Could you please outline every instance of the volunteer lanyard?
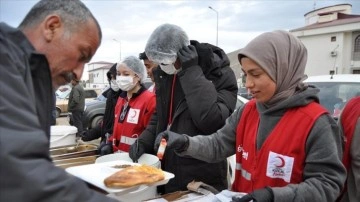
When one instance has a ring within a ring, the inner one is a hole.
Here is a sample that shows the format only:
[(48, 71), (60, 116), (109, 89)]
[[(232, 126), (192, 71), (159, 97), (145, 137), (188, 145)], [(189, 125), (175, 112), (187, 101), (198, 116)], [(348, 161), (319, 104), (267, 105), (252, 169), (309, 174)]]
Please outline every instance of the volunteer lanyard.
[[(118, 123), (120, 123), (124, 124), (124, 120), (129, 108), (130, 108), (129, 105), (130, 99), (128, 99), (124, 98), (125, 102), (123, 106), (119, 116)], [(113, 138), (113, 146), (118, 146), (120, 142), (120, 138), (121, 138), (122, 135), (123, 137), (124, 129), (126, 127), (122, 126), (121, 136)]]
[(118, 122), (121, 123), (123, 122), (127, 113), (128, 112), (130, 99), (128, 100), (125, 99), (125, 103), (126, 102), (123, 106), (122, 111), (121, 110)]
[(172, 84), (171, 94), (170, 101), (170, 107), (169, 116), (168, 125), (167, 129), (169, 130), (171, 126), (173, 119), (172, 121), (173, 116), (172, 118), (173, 112), (172, 114), (173, 110), (174, 94), (175, 87), (176, 75), (177, 74), (174, 74)]

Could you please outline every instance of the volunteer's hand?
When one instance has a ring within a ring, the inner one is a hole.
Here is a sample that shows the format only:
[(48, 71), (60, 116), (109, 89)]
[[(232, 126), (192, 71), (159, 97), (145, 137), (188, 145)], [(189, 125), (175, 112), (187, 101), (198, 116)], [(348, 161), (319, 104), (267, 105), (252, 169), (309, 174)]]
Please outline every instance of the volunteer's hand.
[(91, 141), (90, 136), (89, 138), (88, 130), (86, 130), (80, 133), (80, 135), (81, 140), (82, 140), (86, 142), (87, 141)]
[(107, 155), (113, 153), (113, 148), (111, 143), (107, 143), (103, 145), (99, 150), (99, 154), (100, 156)]
[(138, 143), (138, 140), (136, 140), (130, 147), (129, 152), (129, 156), (133, 161), (133, 162), (137, 163), (138, 159), (145, 153), (145, 149), (143, 148), (142, 144)]
[(156, 152), (158, 149), (162, 138), (165, 138), (167, 141), (167, 148), (171, 148), (179, 152), (185, 151), (188, 148), (189, 144), (189, 140), (187, 136), (182, 134), (180, 134), (173, 132), (169, 131), (166, 131), (159, 133), (156, 138), (154, 146), (154, 151)]
[(233, 196), (232, 198), (232, 202), (248, 202), (252, 200), (254, 202), (273, 202), (274, 200), (273, 192), (272, 191), (270, 187), (264, 187), (266, 188), (256, 190), (253, 192), (246, 195), (242, 197)]
[(111, 142), (102, 141), (101, 143), (100, 141), (100, 144), (98, 148), (98, 154), (101, 156), (113, 153), (113, 148)]
[(183, 70), (187, 68), (198, 64), (198, 55), (196, 49), (193, 45), (188, 45), (190, 46), (186, 46), (179, 50), (177, 54), (179, 60), (181, 64), (181, 66)]

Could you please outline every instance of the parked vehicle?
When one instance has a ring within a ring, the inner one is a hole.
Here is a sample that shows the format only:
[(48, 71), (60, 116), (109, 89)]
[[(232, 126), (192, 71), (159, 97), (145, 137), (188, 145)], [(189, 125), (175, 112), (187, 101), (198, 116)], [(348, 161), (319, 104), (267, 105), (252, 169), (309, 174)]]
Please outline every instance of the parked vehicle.
[(319, 88), (320, 90), (319, 94), (320, 104), (326, 108), (332, 116), (336, 119), (338, 118), (343, 108), (347, 101), (356, 96), (360, 94), (360, 75), (352, 74), (338, 74), (334, 75), (330, 75), (312, 76), (305, 80), (304, 82), (315, 86)]
[(240, 107), (241, 107), (250, 100), (242, 96), (238, 95), (237, 96), (237, 100), (235, 110), (239, 108)]
[(106, 99), (101, 93), (96, 99), (91, 102), (85, 103), (85, 108), (83, 118), (83, 128), (86, 129), (86, 128), (89, 129), (96, 127), (99, 123), (100, 124), (103, 118), (105, 111), (106, 103)]
[(241, 87), (239, 89), (238, 87), (238, 92), (237, 94), (247, 99), (248, 100), (250, 100), (252, 97), (250, 93), (248, 92), (247, 88)]
[[(56, 117), (59, 117), (61, 113), (65, 113), (68, 112), (68, 102), (71, 89), (68, 89), (62, 92), (58, 90), (56, 93)], [(88, 102), (92, 100), (96, 99), (101, 90), (99, 89), (84, 89), (85, 91), (85, 102)]]
[(64, 96), (65, 95), (69, 94), (71, 90), (71, 87), (68, 85), (64, 85), (60, 87), (59, 86), (58, 91), (57, 89), (55, 93), (56, 97), (56, 98), (60, 98)]

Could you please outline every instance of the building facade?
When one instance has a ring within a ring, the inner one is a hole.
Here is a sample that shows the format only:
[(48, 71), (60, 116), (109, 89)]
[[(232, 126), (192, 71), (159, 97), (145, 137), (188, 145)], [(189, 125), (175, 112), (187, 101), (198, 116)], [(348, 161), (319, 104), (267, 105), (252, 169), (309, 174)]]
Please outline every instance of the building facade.
[(86, 87), (91, 88), (101, 88), (101, 89), (106, 87), (109, 86), (109, 83), (106, 75), (109, 70), (114, 63), (113, 63), (101, 61), (99, 62), (88, 63), (88, 77), (89, 79), (87, 83)]
[(302, 41), (308, 50), (308, 60), (305, 72), (309, 76), (329, 74), (360, 74), (360, 15), (355, 15), (351, 14), (352, 4), (340, 4), (314, 10), (305, 14), (305, 26), (300, 28), (289, 30)]

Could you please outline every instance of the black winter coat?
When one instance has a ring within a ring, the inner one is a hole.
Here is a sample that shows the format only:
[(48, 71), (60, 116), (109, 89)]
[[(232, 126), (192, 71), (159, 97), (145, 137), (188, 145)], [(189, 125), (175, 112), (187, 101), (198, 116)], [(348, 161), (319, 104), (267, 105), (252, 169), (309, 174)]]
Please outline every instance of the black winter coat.
[[(172, 85), (173, 79), (176, 79), (172, 110), (172, 123), (170, 130), (177, 133), (193, 136), (200, 134), (203, 135), (209, 135), (215, 132), (223, 126), (227, 117), (233, 112), (236, 103), (237, 85), (235, 74), (229, 66), (230, 62), (223, 50), (209, 44), (201, 44), (196, 41), (190, 41), (196, 47), (199, 57), (199, 64), (182, 70), (177, 75), (168, 75), (159, 68), (154, 69), (153, 74), (154, 74), (156, 91), (156, 110), (145, 131), (140, 135), (139, 142), (145, 149), (146, 153), (155, 154), (154, 147), (154, 142), (157, 134), (165, 130), (168, 124)], [(164, 188), (164, 193), (168, 193), (180, 190), (187, 190), (186, 185), (193, 180), (200, 181), (213, 186), (219, 190), (227, 189), (227, 164), (226, 159), (219, 163), (208, 163), (193, 158), (177, 156), (173, 150), (167, 149), (162, 164), (162, 169), (175, 174), (175, 178), (169, 181)]]
[[(101, 142), (105, 142), (105, 133), (109, 133), (111, 136), (113, 131), (114, 117), (115, 107), (119, 96), (122, 91), (120, 89), (116, 92), (110, 87), (110, 88), (102, 93), (103, 96), (107, 98), (106, 102), (104, 115), (103, 118), (102, 123), (91, 129), (86, 131), (83, 135), (82, 140), (86, 141), (90, 141), (98, 138), (101, 137)], [(114, 63), (107, 73), (107, 77), (109, 81), (111, 80), (111, 75), (115, 76), (116, 79), (116, 69), (117, 63)], [(110, 82), (109, 83), (110, 86)]]
[(116, 92), (110, 88), (104, 92), (103, 96), (107, 98), (106, 102), (104, 115), (103, 118), (102, 123), (91, 129), (86, 131), (83, 135), (82, 140), (86, 141), (90, 141), (98, 138), (101, 137), (101, 142), (105, 141), (105, 133), (109, 133), (111, 136), (113, 131), (114, 117), (115, 106), (117, 102), (119, 96), (122, 91), (120, 90)]

